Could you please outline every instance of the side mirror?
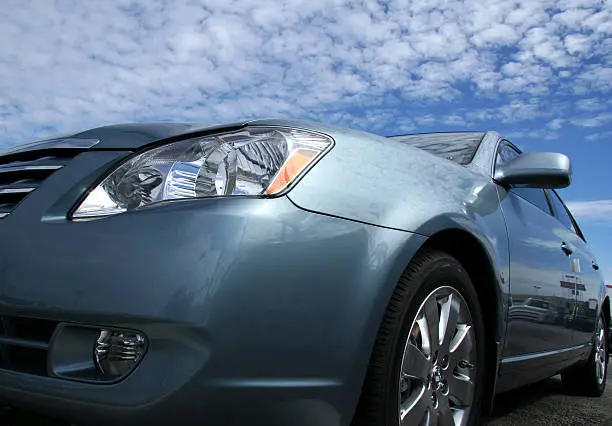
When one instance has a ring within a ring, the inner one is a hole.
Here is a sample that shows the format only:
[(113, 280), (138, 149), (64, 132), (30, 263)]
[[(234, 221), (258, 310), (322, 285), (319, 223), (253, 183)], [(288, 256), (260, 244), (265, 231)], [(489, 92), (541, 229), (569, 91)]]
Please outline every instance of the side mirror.
[(569, 158), (563, 154), (546, 152), (535, 152), (531, 153), (524, 153), (510, 161), (496, 168), (494, 176), (494, 180), (498, 183), (505, 186), (512, 185), (520, 185), (528, 187), (547, 188), (564, 188), (570, 185), (572, 172)]

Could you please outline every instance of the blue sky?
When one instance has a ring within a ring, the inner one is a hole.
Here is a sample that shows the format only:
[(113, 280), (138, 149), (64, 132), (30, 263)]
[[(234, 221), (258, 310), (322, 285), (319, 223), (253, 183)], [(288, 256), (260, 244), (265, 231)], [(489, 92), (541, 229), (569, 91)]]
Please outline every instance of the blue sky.
[(283, 117), (304, 118), (349, 126), (384, 134), (435, 130), (496, 129), (527, 150), (561, 151), (571, 156), (574, 166), (574, 184), (562, 192), (598, 256), (607, 280), (612, 283), (612, 96), (612, 2), (592, 0), (357, 1), (315, 0), (215, 0), (81, 1), (67, 0), (45, 1), (3, 0), (0, 20), (0, 147), (45, 136), (119, 122), (157, 120), (220, 122), (250, 117)]

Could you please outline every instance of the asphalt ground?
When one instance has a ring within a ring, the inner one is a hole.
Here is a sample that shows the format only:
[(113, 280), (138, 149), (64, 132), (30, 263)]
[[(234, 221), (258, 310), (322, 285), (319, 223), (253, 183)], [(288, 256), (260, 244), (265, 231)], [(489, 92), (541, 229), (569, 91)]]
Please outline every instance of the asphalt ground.
[[(494, 408), (487, 426), (529, 426), (604, 425), (612, 425), (612, 388), (608, 388), (601, 398), (587, 398), (567, 395), (562, 389), (560, 376), (556, 376), (547, 380), (503, 394), (497, 396)], [(44, 419), (37, 415), (20, 410), (4, 407), (0, 409), (0, 426), (68, 426), (63, 422), (51, 419)], [(612, 386), (612, 379), (608, 385)]]
[(560, 375), (544, 381), (503, 394), (497, 396), (491, 417), (488, 426), (547, 425), (563, 426), (570, 425), (612, 425), (612, 379), (608, 380), (605, 393), (600, 398), (591, 398), (568, 395), (562, 388)]

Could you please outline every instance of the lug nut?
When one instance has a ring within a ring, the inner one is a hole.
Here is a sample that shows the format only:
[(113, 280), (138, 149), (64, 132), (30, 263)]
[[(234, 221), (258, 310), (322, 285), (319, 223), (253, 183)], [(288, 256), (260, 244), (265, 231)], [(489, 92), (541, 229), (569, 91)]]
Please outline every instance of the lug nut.
[(474, 364), (472, 364), (466, 360), (462, 360), (458, 363), (458, 367), (462, 368), (463, 369), (472, 369), (474, 368)]

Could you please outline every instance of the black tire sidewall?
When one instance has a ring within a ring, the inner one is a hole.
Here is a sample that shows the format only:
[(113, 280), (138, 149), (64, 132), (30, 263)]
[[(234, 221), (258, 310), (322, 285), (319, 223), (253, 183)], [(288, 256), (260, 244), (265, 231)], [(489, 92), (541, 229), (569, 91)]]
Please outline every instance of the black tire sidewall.
[[(477, 293), (468, 274), (456, 260), (448, 255), (433, 256), (422, 264), (417, 273), (410, 278), (419, 282), (412, 294), (405, 294), (405, 300), (401, 301), (404, 308), (401, 317), (397, 339), (394, 339), (395, 345), (391, 352), (393, 357), (387, 374), (388, 413), (397, 413), (397, 406), (399, 387), (399, 380), (403, 351), (414, 319), (421, 304), (431, 292), (440, 287), (446, 286), (451, 287), (459, 292), (467, 304), (471, 314), (474, 332), (477, 355), (476, 361), (477, 369), (474, 381), (475, 387), (475, 392), (468, 425), (474, 425), (479, 423), (481, 402), (483, 397), (484, 381), (486, 366), (484, 343), (485, 339), (483, 319)], [(388, 425), (398, 425), (389, 418)]]

